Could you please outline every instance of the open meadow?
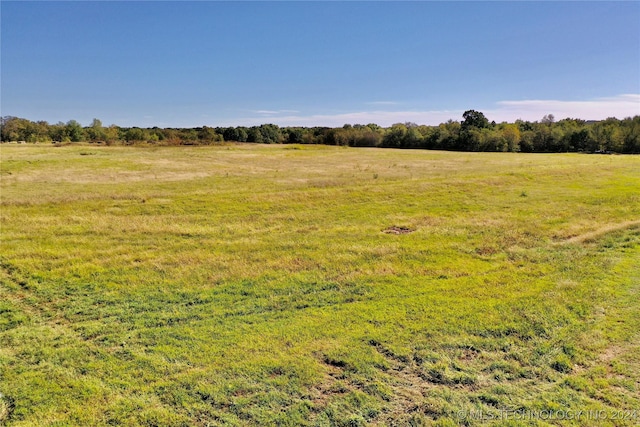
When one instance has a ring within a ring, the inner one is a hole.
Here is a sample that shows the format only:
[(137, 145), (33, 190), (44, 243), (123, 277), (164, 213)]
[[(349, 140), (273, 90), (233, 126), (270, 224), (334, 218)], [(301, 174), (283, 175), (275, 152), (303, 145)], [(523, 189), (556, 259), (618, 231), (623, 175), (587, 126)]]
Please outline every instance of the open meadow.
[(203, 147), (130, 147), (14, 145), (1, 146), (0, 359), (0, 423), (15, 426), (141, 426), (288, 425), (348, 426), (369, 425), (638, 425), (640, 415), (640, 157), (575, 154), (470, 153), (315, 146), (246, 144)]

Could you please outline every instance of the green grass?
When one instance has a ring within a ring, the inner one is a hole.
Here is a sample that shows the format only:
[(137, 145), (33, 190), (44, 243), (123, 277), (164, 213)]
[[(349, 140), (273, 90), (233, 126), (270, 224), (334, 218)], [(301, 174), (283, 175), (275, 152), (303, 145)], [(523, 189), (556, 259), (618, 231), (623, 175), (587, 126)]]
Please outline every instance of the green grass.
[[(531, 420), (528, 425), (635, 425), (640, 415), (640, 158), (629, 156), (459, 153), (327, 147), (240, 145), (178, 148), (2, 146), (1, 150), (0, 361), (0, 421), (12, 426), (123, 425), (172, 426), (255, 425), (519, 425), (523, 422), (499, 415), (510, 411), (605, 411), (609, 419)], [(619, 410), (637, 410), (636, 419), (612, 420)]]

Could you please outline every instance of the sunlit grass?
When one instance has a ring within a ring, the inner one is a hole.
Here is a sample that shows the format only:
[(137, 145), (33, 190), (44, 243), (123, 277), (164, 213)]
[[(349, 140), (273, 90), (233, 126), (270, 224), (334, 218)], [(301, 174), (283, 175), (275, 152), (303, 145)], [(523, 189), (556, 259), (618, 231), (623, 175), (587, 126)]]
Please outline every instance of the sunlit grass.
[[(521, 410), (640, 410), (640, 308), (637, 303), (640, 280), (640, 158), (630, 156), (491, 154), (324, 147), (239, 145), (201, 148), (65, 147), (2, 147), (2, 273), (0, 291), (0, 417), (13, 425), (296, 425), (481, 424), (481, 420), (459, 414)], [(582, 420), (574, 424), (633, 424), (636, 420)], [(394, 227), (407, 233), (384, 232)]]

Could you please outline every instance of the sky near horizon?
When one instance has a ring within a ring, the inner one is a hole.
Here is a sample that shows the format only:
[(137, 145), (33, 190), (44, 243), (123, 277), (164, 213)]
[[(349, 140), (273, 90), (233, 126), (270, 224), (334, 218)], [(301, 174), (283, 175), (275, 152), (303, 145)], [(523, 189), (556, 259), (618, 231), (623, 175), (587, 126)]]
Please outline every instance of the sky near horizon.
[(494, 121), (539, 120), (546, 114), (590, 120), (640, 115), (640, 2), (244, 2), (100, 1), (42, 2), (1, 1), (1, 72), (0, 103), (1, 115), (56, 122), (74, 119), (87, 126), (96, 117), (106, 125), (151, 127), (246, 126), (273, 123), (282, 126), (336, 126), (373, 123), (385, 126), (400, 122), (436, 125), (449, 119), (461, 120), (463, 111), (474, 108)]

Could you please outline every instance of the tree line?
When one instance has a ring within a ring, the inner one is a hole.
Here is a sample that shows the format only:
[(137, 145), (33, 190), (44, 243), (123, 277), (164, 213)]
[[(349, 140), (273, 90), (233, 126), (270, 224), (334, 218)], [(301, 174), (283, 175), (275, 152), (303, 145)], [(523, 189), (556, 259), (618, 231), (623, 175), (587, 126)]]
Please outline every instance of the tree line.
[(134, 127), (104, 126), (100, 120), (94, 119), (90, 126), (83, 126), (75, 120), (50, 124), (45, 121), (34, 122), (27, 119), (9, 116), (0, 118), (0, 142), (47, 142), (51, 143), (84, 142), (112, 145), (116, 144), (209, 145), (227, 141), (275, 144), (320, 144), (362, 147), (417, 148), (423, 149), (502, 152), (595, 152), (640, 153), (640, 115), (623, 119), (611, 118), (599, 121), (589, 121), (568, 118), (558, 121), (550, 114), (543, 117), (540, 121), (490, 122), (481, 111), (469, 110), (464, 112), (462, 121), (450, 120), (437, 126), (418, 125), (414, 123), (398, 123), (386, 128), (373, 124), (347, 124), (340, 128), (320, 127), (280, 127), (273, 124), (245, 127), (145, 128)]

